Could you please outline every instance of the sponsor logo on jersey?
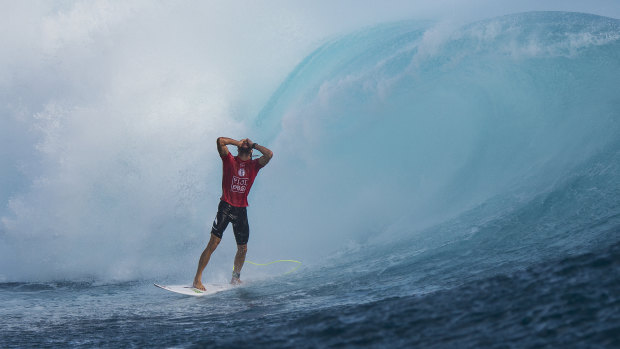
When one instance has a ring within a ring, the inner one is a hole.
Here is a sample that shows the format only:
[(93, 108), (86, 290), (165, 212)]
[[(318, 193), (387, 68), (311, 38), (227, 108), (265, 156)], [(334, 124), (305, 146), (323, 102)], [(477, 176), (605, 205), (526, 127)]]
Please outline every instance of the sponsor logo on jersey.
[(249, 179), (247, 178), (242, 178), (235, 176), (233, 176), (232, 180), (231, 191), (233, 192), (244, 193), (246, 190)]

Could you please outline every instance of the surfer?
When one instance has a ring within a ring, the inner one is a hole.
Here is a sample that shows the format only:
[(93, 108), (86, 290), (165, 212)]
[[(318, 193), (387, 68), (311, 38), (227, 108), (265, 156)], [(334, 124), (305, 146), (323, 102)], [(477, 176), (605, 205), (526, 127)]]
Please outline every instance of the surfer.
[[(233, 226), (233, 230), (237, 246), (237, 251), (234, 261), (234, 267), (232, 275), (231, 284), (241, 284), (240, 273), (245, 260), (249, 235), (249, 226), (247, 217), (248, 195), (255, 178), (261, 168), (265, 166), (272, 158), (273, 152), (267, 148), (251, 141), (250, 139), (236, 140), (220, 136), (217, 140), (217, 149), (223, 163), (222, 194), (215, 219), (212, 227), (210, 239), (200, 257), (196, 274), (192, 286), (201, 290), (206, 290), (201, 281), (203, 271), (207, 265), (213, 252), (221, 241), (222, 234), (230, 222)], [(233, 157), (227, 147), (229, 145), (237, 146), (238, 155)], [(252, 160), (252, 154), (254, 148), (262, 154), (260, 158)]]

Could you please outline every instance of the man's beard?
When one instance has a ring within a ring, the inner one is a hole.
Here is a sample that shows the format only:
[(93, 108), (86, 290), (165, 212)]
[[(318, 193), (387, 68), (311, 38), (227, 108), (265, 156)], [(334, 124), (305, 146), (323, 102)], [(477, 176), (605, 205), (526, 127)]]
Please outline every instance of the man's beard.
[(243, 148), (239, 147), (238, 150), (239, 155), (251, 155), (251, 149), (249, 148)]

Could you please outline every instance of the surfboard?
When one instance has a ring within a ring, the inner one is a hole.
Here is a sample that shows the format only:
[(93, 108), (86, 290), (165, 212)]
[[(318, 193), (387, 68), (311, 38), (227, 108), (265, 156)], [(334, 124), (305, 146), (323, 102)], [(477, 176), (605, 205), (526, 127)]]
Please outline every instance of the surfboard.
[(204, 284), (206, 291), (203, 291), (195, 288), (190, 285), (165, 285), (153, 284), (157, 287), (171, 292), (191, 296), (203, 296), (217, 293), (234, 287), (233, 285), (227, 284)]

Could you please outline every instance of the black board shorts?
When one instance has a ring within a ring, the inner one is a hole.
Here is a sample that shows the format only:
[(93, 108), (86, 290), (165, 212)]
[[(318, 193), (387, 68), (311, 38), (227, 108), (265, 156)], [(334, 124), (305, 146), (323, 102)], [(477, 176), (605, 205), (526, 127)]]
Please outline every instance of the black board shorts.
[(222, 200), (221, 200), (218, 206), (218, 210), (213, 224), (211, 233), (221, 239), (224, 231), (227, 227), (229, 223), (232, 223), (235, 238), (237, 245), (243, 245), (247, 244), (249, 237), (249, 225), (247, 215), (247, 207), (235, 207)]

